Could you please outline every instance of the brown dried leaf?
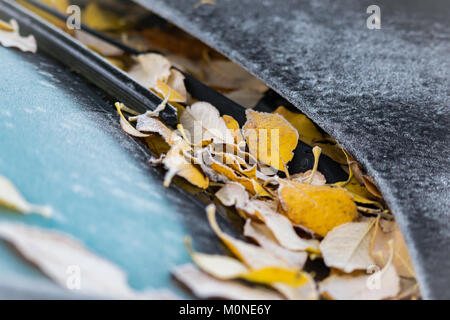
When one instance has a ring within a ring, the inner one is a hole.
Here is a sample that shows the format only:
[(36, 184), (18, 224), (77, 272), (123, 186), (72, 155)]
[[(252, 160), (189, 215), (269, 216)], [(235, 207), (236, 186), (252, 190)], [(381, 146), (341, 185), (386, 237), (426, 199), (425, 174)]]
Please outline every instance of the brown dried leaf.
[(389, 259), (390, 253), (389, 241), (393, 240), (394, 250), (394, 254), (393, 263), (399, 275), (408, 278), (415, 278), (415, 274), (412, 262), (409, 255), (403, 236), (396, 222), (392, 222), (392, 232), (384, 232), (378, 222), (376, 226), (370, 244), (370, 252), (375, 262), (381, 267), (385, 266)]

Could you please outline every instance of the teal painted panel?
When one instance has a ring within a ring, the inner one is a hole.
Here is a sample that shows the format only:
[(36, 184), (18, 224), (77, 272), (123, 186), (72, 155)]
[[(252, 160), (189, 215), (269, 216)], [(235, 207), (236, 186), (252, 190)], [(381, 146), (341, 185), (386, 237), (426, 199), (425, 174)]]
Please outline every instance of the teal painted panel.
[[(165, 189), (162, 185), (162, 171), (147, 165), (149, 154), (141, 144), (126, 135), (120, 130), (111, 100), (93, 86), (88, 84), (68, 70), (42, 54), (32, 55), (0, 47), (0, 145), (0, 173), (10, 179), (31, 203), (51, 205), (55, 210), (54, 216), (48, 219), (35, 215), (24, 216), (0, 209), (0, 221), (15, 221), (50, 229), (56, 229), (74, 236), (94, 252), (118, 265), (127, 272), (130, 285), (136, 289), (168, 287), (180, 293), (169, 274), (170, 267), (190, 261), (183, 244), (183, 238), (188, 234), (193, 235), (197, 246), (207, 251), (218, 251), (219, 245), (209, 229), (203, 210), (203, 202), (176, 187)], [(0, 278), (36, 281), (46, 281), (45, 277), (21, 259), (5, 243), (0, 243)]]

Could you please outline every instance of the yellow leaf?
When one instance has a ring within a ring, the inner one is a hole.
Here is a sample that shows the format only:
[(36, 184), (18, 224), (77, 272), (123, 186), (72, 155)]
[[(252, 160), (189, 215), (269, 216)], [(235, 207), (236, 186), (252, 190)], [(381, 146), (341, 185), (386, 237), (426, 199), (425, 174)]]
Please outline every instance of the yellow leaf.
[(228, 115), (223, 115), (222, 117), (224, 120), (227, 127), (231, 130), (231, 134), (233, 135), (235, 144), (240, 146), (240, 145), (244, 140), (244, 139), (241, 132), (240, 127), (237, 121), (232, 117)]
[(270, 285), (277, 283), (282, 283), (290, 286), (297, 287), (303, 285), (307, 280), (303, 273), (297, 268), (263, 267), (259, 269), (250, 269), (239, 261), (233, 258), (226, 256), (212, 255), (194, 252), (190, 247), (189, 242), (188, 243), (188, 250), (194, 263), (203, 271), (221, 280), (242, 279), (252, 282)]
[(168, 187), (170, 185), (172, 178), (176, 175), (182, 177), (188, 181), (192, 184), (202, 189), (206, 189), (209, 184), (209, 179), (203, 175), (203, 173), (195, 166), (192, 163), (188, 162), (183, 154), (184, 148), (183, 143), (185, 142), (182, 140), (172, 146), (170, 150), (167, 154), (162, 161), (164, 165), (168, 170), (165, 176), (164, 182), (164, 186)]
[[(179, 93), (183, 100), (177, 102), (186, 102), (187, 98), (187, 92), (184, 81), (185, 79), (184, 75), (179, 71), (175, 69), (171, 69), (170, 71), (170, 75), (167, 81), (167, 85), (170, 87), (178, 93)], [(171, 101), (173, 100), (168, 100)]]
[(281, 115), (275, 114), (265, 113), (248, 110), (246, 111), (247, 121), (243, 127), (243, 134), (247, 142), (250, 151), (258, 160), (279, 170), (284, 171), (287, 175), (287, 164), (294, 156), (293, 151), (297, 145), (299, 136), (297, 130), (285, 119)]
[(358, 180), (354, 173), (352, 168), (354, 168), (353, 163), (352, 157), (344, 151), (344, 156), (345, 154), (347, 160), (349, 172), (349, 178), (345, 181), (337, 182), (333, 184), (333, 185), (345, 188), (351, 193), (355, 202), (374, 205), (380, 208), (384, 208), (378, 201), (372, 200), (374, 197)]
[(144, 138), (149, 137), (149, 134), (145, 134), (133, 127), (123, 115), (121, 109), (122, 103), (116, 102), (115, 105), (116, 109), (120, 116), (120, 124), (123, 131), (130, 135), (134, 137), (140, 138)]
[(1, 20), (0, 21), (0, 30), (7, 31), (9, 31), (10, 32), (15, 30), (14, 27), (7, 23)]
[(239, 151), (239, 153), (237, 154), (232, 153), (214, 152), (214, 156), (215, 160), (222, 164), (224, 164), (236, 171), (240, 174), (245, 176), (251, 179), (256, 179), (256, 174), (257, 168), (255, 163), (252, 165), (248, 165), (244, 160), (247, 153)]
[(271, 196), (267, 192), (256, 180), (249, 178), (245, 176), (238, 175), (233, 169), (225, 165), (223, 161), (218, 161), (213, 157), (211, 153), (208, 149), (204, 149), (202, 153), (202, 157), (204, 164), (213, 170), (213, 171), (226, 178), (226, 179), (240, 183), (243, 187), (251, 193), (255, 195), (262, 196)]
[(164, 139), (164, 138), (159, 135), (155, 134), (153, 134), (146, 138), (145, 139), (147, 145), (152, 153), (155, 157), (161, 157), (161, 155), (166, 154), (170, 149), (170, 147)]
[[(156, 83), (155, 90), (162, 94), (165, 99), (166, 97), (169, 102), (185, 102), (186, 98), (184, 97), (178, 92), (165, 83), (158, 79), (157, 79)], [(170, 95), (168, 97), (168, 95), (170, 91)]]
[(108, 57), (107, 56), (106, 60), (113, 65), (122, 70), (126, 69), (125, 68), (125, 65), (123, 61), (119, 59)]
[[(89, 2), (84, 11), (82, 18), (85, 24), (94, 29), (105, 31), (121, 30), (126, 24), (126, 20), (122, 18), (114, 13), (110, 11), (103, 10), (97, 3), (93, 2)], [(64, 13), (65, 11), (68, 5), (64, 9)]]
[(281, 214), (276, 212), (276, 206), (274, 209), (268, 201), (250, 200), (248, 195), (242, 185), (235, 183), (228, 183), (216, 193), (216, 197), (226, 206), (234, 205), (238, 211), (244, 211), (248, 217), (262, 221), (269, 230), (280, 245), (287, 249), (295, 251), (303, 251), (305, 250), (317, 253), (319, 252), (318, 240), (305, 240), (298, 236), (288, 218)]
[(345, 223), (353, 221), (358, 215), (356, 206), (351, 196), (345, 189), (336, 187), (307, 185), (293, 181), (280, 180), (280, 186), (278, 190), (278, 194), (284, 211), (288, 218), (295, 224), (299, 224), (321, 236), (324, 236), (335, 227)]
[(323, 141), (329, 141), (329, 138), (320, 131), (315, 125), (306, 115), (299, 113), (292, 112), (283, 106), (280, 106), (273, 112), (279, 114), (292, 124), (293, 127), (296, 128), (299, 134), (299, 139), (303, 142), (312, 147), (317, 146), (321, 147), (323, 153), (335, 161), (341, 164), (345, 164), (347, 163), (345, 155), (340, 147), (335, 143), (329, 143)]
[[(20, 4), (29, 10), (37, 14), (54, 25), (62, 29), (67, 29), (66, 23), (56, 18), (52, 15), (34, 6), (26, 1), (22, 0), (17, 0)], [(66, 14), (67, 7), (70, 5), (69, 0), (41, 0), (39, 1), (51, 7), (61, 13)]]
[(354, 201), (360, 203), (365, 204), (369, 204), (374, 205), (380, 208), (384, 208), (383, 207), (379, 202), (374, 200), (370, 200), (369, 198), (373, 198), (372, 197), (371, 193), (368, 192), (366, 188), (359, 183), (357, 179), (353, 176), (354, 177), (351, 177), (350, 181), (344, 182), (338, 182), (333, 185), (340, 186), (341, 186), (349, 191), (353, 197)]
[(28, 203), (20, 193), (10, 181), (4, 177), (0, 175), (0, 206), (25, 214), (36, 213), (41, 215), (45, 217), (50, 217), (52, 213), (52, 208), (45, 206), (40, 206)]

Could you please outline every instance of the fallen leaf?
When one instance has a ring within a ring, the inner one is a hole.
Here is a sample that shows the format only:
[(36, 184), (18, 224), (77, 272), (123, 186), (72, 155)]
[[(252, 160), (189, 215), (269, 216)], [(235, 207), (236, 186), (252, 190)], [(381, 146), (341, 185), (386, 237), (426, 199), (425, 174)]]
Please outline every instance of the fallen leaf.
[(276, 289), (279, 292), (286, 298), (290, 300), (316, 300), (320, 297), (317, 289), (316, 284), (313, 278), (306, 273), (307, 281), (304, 285), (298, 287), (294, 287), (283, 284), (274, 284), (272, 287)]
[(291, 176), (291, 180), (293, 180), (301, 183), (305, 183), (311, 179), (310, 185), (314, 185), (319, 186), (327, 184), (326, 183), (326, 179), (324, 175), (318, 171), (314, 172), (312, 179), (311, 178), (312, 170), (309, 170), (303, 173), (299, 173), (292, 175)]
[(145, 141), (148, 147), (152, 153), (156, 158), (161, 157), (162, 155), (167, 153), (170, 149), (170, 147), (164, 139), (164, 138), (157, 134), (153, 134), (146, 138), (145, 137)]
[(293, 151), (297, 146), (299, 134), (295, 128), (286, 120), (281, 115), (252, 111), (254, 110), (246, 110), (247, 121), (243, 127), (243, 134), (247, 142), (250, 151), (257, 159), (263, 163), (271, 166), (288, 174), (287, 169), (287, 164), (293, 157)]
[(232, 181), (240, 183), (247, 190), (251, 193), (255, 195), (262, 196), (270, 196), (261, 185), (254, 179), (249, 178), (244, 176), (237, 175), (235, 171), (226, 165), (225, 165), (220, 162), (216, 161), (209, 151), (205, 150), (202, 154), (202, 156), (204, 163), (220, 175), (221, 175)]
[(163, 96), (169, 102), (185, 102), (186, 98), (181, 95), (180, 93), (173, 89), (167, 84), (158, 79), (156, 82), (155, 90)]
[(230, 131), (234, 139), (234, 143), (237, 145), (241, 146), (242, 143), (246, 143), (242, 135), (239, 124), (238, 123), (234, 118), (228, 115), (223, 115), (222, 117), (224, 120), (227, 127)]
[(9, 209), (25, 214), (36, 213), (41, 215), (45, 217), (50, 217), (52, 213), (52, 208), (47, 206), (40, 206), (28, 203), (20, 193), (10, 181), (4, 177), (0, 175), (0, 205)]
[(293, 112), (282, 106), (280, 106), (273, 112), (282, 116), (291, 123), (294, 128), (299, 132), (299, 139), (303, 142), (312, 147), (317, 146), (321, 147), (323, 153), (335, 161), (341, 164), (347, 164), (347, 160), (340, 146), (333, 142), (330, 142), (328, 137), (320, 131), (312, 121), (304, 114)]
[[(122, 18), (114, 13), (110, 11), (105, 10), (96, 3), (94, 2), (89, 2), (83, 12), (82, 19), (85, 24), (94, 29), (104, 31), (108, 31), (119, 30), (123, 28), (126, 24), (126, 20)], [(67, 4), (66, 8), (69, 6)]]
[(333, 185), (345, 188), (352, 194), (354, 201), (359, 203), (364, 204), (374, 205), (381, 209), (384, 208), (383, 207), (366, 188), (366, 187), (359, 182), (357, 175), (355, 175), (354, 169), (357, 168), (357, 173), (359, 169), (360, 170), (358, 165), (355, 165), (355, 161), (348, 153), (344, 151), (344, 155), (346, 156), (348, 166), (349, 174), (349, 178), (345, 181), (337, 182), (333, 184)]
[(267, 90), (267, 86), (261, 81), (250, 74), (244, 69), (232, 61), (222, 60), (208, 60), (202, 65), (204, 78), (201, 80), (209, 86), (222, 89), (231, 89), (238, 90), (245, 89), (260, 92), (264, 92)]
[(325, 236), (332, 229), (344, 223), (351, 222), (358, 216), (356, 206), (350, 194), (344, 188), (336, 188), (328, 186), (318, 186), (303, 184), (293, 181), (280, 180), (281, 182), (278, 191), (279, 198), (283, 209), (288, 218), (295, 224), (299, 224), (321, 236)]
[(105, 41), (86, 32), (81, 30), (74, 30), (74, 34), (75, 38), (88, 47), (104, 56), (110, 57), (113, 56), (119, 56), (123, 54), (122, 50)]
[(223, 186), (220, 190), (215, 193), (215, 196), (220, 200), (223, 205), (228, 206), (235, 206), (239, 208), (245, 207), (246, 203), (249, 201), (249, 197), (245, 189), (241, 184), (234, 182), (229, 182)]
[(309, 255), (305, 252), (302, 252), (289, 250), (280, 246), (270, 230), (264, 224), (253, 221), (248, 218), (244, 227), (244, 235), (256, 241), (262, 248), (271, 253), (284, 260), (288, 265), (302, 269)]
[[(42, 10), (35, 6), (24, 0), (15, 0), (21, 5), (31, 11), (37, 14), (52, 24), (66, 31), (70, 31), (67, 27), (66, 21), (62, 21), (53, 15), (46, 12), (46, 11)], [(70, 5), (69, 0), (38, 0), (41, 2), (59, 12), (59, 13), (66, 14), (67, 9)]]
[[(325, 298), (339, 300), (380, 300), (395, 297), (398, 293), (400, 289), (399, 278), (394, 267), (392, 265), (380, 275), (380, 280), (376, 280), (377, 275), (362, 275), (358, 276), (348, 275), (332, 275), (330, 276), (319, 284), (319, 291)], [(372, 280), (380, 281), (380, 285), (379, 289), (369, 289), (368, 285)]]
[(109, 63), (122, 70), (125, 70), (125, 65), (124, 63), (120, 58), (106, 57), (106, 59)]
[(415, 278), (415, 274), (412, 262), (409, 255), (403, 236), (396, 222), (391, 222), (394, 224), (392, 232), (384, 232), (379, 223), (376, 223), (370, 245), (370, 252), (376, 264), (382, 267), (385, 266), (388, 261), (390, 254), (389, 241), (393, 240), (394, 250), (394, 254), (393, 263), (399, 275), (408, 278)]
[(382, 199), (383, 197), (376, 184), (372, 178), (370, 176), (366, 175), (362, 175), (361, 177), (365, 186), (370, 193), (375, 197)]
[(29, 35), (28, 37), (24, 37), (20, 36), (19, 31), (19, 26), (16, 20), (12, 19), (8, 25), (5, 21), (1, 21), (3, 26), (0, 30), (0, 44), (6, 47), (12, 47), (17, 48), (24, 52), (29, 52), (36, 53), (37, 49), (37, 44), (35, 39), (33, 35)]
[(212, 204), (207, 207), (207, 213), (209, 224), (216, 234), (237, 258), (243, 262), (248, 267), (252, 269), (260, 269), (266, 267), (286, 267), (287, 265), (284, 261), (279, 259), (272, 254), (260, 247), (234, 238), (221, 231), (215, 218), (215, 206)]
[(345, 223), (331, 230), (321, 242), (320, 247), (324, 261), (327, 266), (340, 269), (347, 273), (349, 273), (355, 270), (364, 270), (366, 269), (375, 263), (370, 254), (370, 243), (376, 221), (372, 219), (372, 221), (364, 222)]
[(416, 280), (412, 278), (400, 278), (400, 289), (401, 287), (399, 294), (394, 298), (401, 300), (407, 299), (416, 300), (422, 297)]
[(191, 264), (184, 264), (186, 265), (179, 266), (172, 270), (172, 273), (176, 279), (188, 287), (196, 297), (203, 299), (214, 298), (223, 298), (237, 300), (277, 300), (281, 299), (281, 296), (275, 292), (261, 287), (250, 287), (237, 280), (231, 281), (227, 281), (219, 280), (199, 270)]
[(1, 20), (0, 21), (0, 30), (11, 32), (14, 31), (14, 27), (7, 23)]
[(415, 275), (414, 269), (403, 235), (400, 230), (396, 222), (396, 227), (394, 231), (393, 239), (394, 247), (394, 252), (393, 263), (396, 269), (400, 276), (413, 278)]
[(301, 183), (315, 185), (325, 185), (326, 181), (325, 177), (321, 173), (317, 171), (321, 152), (322, 151), (320, 147), (315, 146), (312, 150), (314, 156), (314, 160), (313, 169), (307, 171), (303, 173), (294, 174), (294, 175), (290, 177), (292, 181), (293, 180)]
[(200, 144), (204, 141), (213, 141), (217, 143), (226, 143), (233, 144), (234, 139), (227, 127), (225, 122), (216, 108), (209, 103), (205, 102), (196, 102), (191, 106), (186, 108), (182, 114), (180, 119), (180, 123), (189, 134), (189, 139), (192, 144), (196, 145)]
[(182, 177), (188, 181), (192, 184), (202, 189), (206, 189), (209, 185), (209, 179), (203, 175), (201, 171), (191, 163), (187, 161), (183, 153), (184, 149), (184, 141), (180, 141), (172, 146), (170, 150), (166, 155), (162, 161), (162, 162), (168, 171), (167, 172), (164, 179), (164, 186), (167, 187), (170, 185), (171, 181), (175, 175)]
[(258, 210), (262, 217), (262, 219), (265, 224), (271, 231), (280, 244), (285, 248), (296, 251), (304, 251), (304, 250), (317, 253), (319, 252), (319, 244), (317, 240), (306, 240), (299, 237), (294, 230), (292, 225), (288, 219), (284, 215), (277, 213), (265, 212), (262, 210)]
[(270, 206), (267, 201), (250, 200), (248, 195), (242, 185), (235, 183), (228, 183), (216, 193), (216, 197), (226, 206), (234, 205), (239, 210), (246, 212), (249, 217), (260, 219), (270, 231), (281, 246), (287, 249), (295, 251), (306, 251), (318, 252), (319, 249), (318, 240), (305, 240), (298, 236), (289, 220), (283, 215), (278, 213), (272, 208)]
[(289, 286), (296, 287), (300, 286), (306, 283), (308, 279), (304, 275), (298, 267), (289, 268), (287, 267), (265, 267), (258, 269), (250, 269), (238, 260), (227, 256), (206, 254), (195, 252), (192, 249), (188, 241), (188, 250), (194, 263), (203, 271), (221, 280), (225, 280), (242, 279), (250, 282), (269, 285), (272, 285), (276, 283), (281, 283)]
[(378, 201), (370, 199), (373, 197), (367, 190), (364, 186), (359, 183), (357, 179), (353, 176), (351, 176), (350, 179), (345, 182), (338, 182), (333, 185), (344, 187), (347, 191), (349, 191), (353, 198), (355, 202), (362, 203), (360, 204), (365, 204), (374, 205), (380, 208), (382, 208), (382, 206)]
[(248, 89), (239, 89), (233, 91), (229, 93), (225, 93), (224, 95), (231, 100), (246, 108), (251, 108), (255, 107), (260, 100), (261, 100), (265, 93), (257, 91)]
[(171, 74), (170, 68), (172, 63), (163, 56), (159, 54), (151, 53), (146, 54), (141, 54), (136, 57), (137, 64), (132, 67), (128, 73), (132, 78), (143, 86), (147, 88), (155, 88), (158, 80), (165, 82), (168, 80)]
[(179, 93), (181, 97), (180, 101), (170, 100), (169, 98), (169, 101), (182, 102), (186, 102), (187, 100), (187, 92), (184, 81), (185, 77), (184, 76), (180, 71), (173, 69), (170, 70), (170, 75), (167, 81), (167, 85), (172, 88), (175, 92)]
[(344, 152), (347, 157), (348, 164), (350, 172), (350, 175), (354, 176), (359, 183), (365, 187), (365, 192), (369, 195), (365, 198), (376, 199), (382, 199), (382, 196), (375, 183), (372, 178), (364, 174), (362, 169), (358, 162), (350, 155), (344, 151)]
[[(163, 138), (166, 143), (170, 146), (172, 146), (176, 143), (182, 141), (182, 138), (173, 131), (168, 127), (160, 120), (158, 118), (145, 113), (134, 118), (137, 120), (136, 129), (140, 132), (145, 132), (157, 134)], [(150, 137), (146, 138), (150, 140)]]
[(120, 124), (123, 131), (130, 135), (134, 137), (140, 138), (144, 138), (149, 137), (149, 134), (145, 134), (141, 132), (132, 126), (124, 116), (122, 113), (121, 109), (122, 103), (116, 102), (115, 105), (116, 109), (120, 116)]
[[(216, 151), (221, 150), (226, 148), (220, 148), (221, 144), (210, 144), (210, 153), (216, 163), (227, 166), (240, 175), (245, 176), (250, 179), (256, 180), (257, 165), (256, 160), (253, 162), (254, 157), (249, 154), (240, 150), (237, 146), (231, 145), (229, 146), (234, 147), (234, 150), (227, 150), (227, 152)], [(244, 159), (249, 159), (250, 164)]]
[(66, 288), (70, 287), (71, 275), (77, 272), (82, 276), (80, 287), (81, 292), (85, 294), (94, 296), (131, 299), (151, 297), (153, 295), (149, 292), (136, 292), (128, 286), (126, 275), (119, 267), (91, 252), (76, 240), (69, 236), (56, 231), (45, 230), (20, 224), (2, 222), (0, 225), (0, 238), (6, 241), (15, 247), (20, 253), (24, 257), (34, 265), (38, 267), (43, 273), (62, 287)]
[(382, 270), (377, 267), (372, 265), (373, 268), (366, 270), (372, 273), (371, 275), (347, 275), (333, 274), (319, 284), (320, 291), (322, 295), (329, 299), (348, 300), (377, 300), (395, 297), (400, 293), (400, 279), (392, 262), (394, 254), (392, 241), (390, 245), (391, 250), (391, 254), (388, 262)]

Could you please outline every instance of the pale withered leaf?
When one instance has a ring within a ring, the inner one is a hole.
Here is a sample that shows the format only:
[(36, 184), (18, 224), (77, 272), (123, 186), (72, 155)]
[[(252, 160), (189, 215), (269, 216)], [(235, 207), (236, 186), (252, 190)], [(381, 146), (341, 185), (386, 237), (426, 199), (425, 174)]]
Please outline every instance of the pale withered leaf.
[(52, 208), (48, 206), (42, 206), (31, 204), (25, 200), (25, 199), (12, 183), (6, 178), (0, 175), (0, 205), (9, 209), (25, 214), (35, 213), (46, 217), (50, 217), (52, 213)]

